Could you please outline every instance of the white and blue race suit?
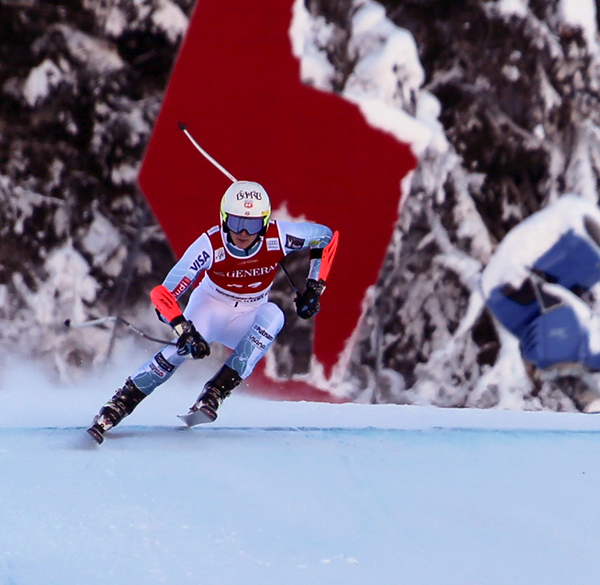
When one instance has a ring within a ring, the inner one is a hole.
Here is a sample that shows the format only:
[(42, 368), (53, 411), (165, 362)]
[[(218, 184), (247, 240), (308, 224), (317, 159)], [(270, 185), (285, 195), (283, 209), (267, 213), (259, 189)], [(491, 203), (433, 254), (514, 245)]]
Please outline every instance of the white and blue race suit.
[[(199, 282), (193, 291), (183, 313), (208, 343), (219, 342), (233, 351), (225, 362), (244, 379), (248, 377), (269, 348), (285, 323), (283, 311), (274, 303), (269, 301), (268, 296), (280, 261), (291, 252), (310, 249), (310, 262), (308, 278), (318, 280), (321, 263), (321, 253), (332, 239), (332, 230), (324, 225), (306, 222), (296, 222), (271, 220), (265, 233), (247, 251), (236, 247), (220, 227), (216, 226), (205, 232), (190, 246), (164, 279), (163, 285), (178, 298)], [(178, 355), (175, 345), (167, 345), (132, 375), (132, 380), (143, 393), (150, 394), (158, 386), (169, 379), (187, 357)]]

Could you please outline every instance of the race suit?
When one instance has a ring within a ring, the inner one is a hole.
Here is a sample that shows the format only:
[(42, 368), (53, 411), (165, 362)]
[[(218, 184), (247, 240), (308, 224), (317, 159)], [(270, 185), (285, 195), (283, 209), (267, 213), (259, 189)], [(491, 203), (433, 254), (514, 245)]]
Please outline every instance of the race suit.
[[(235, 247), (220, 227), (216, 226), (205, 232), (190, 246), (164, 279), (163, 285), (178, 298), (200, 280), (199, 284), (193, 291), (183, 313), (186, 319), (190, 320), (208, 343), (219, 342), (233, 351), (225, 363), (238, 373), (242, 379), (247, 378), (267, 351), (285, 323), (284, 313), (276, 304), (267, 300), (280, 261), (291, 252), (310, 249), (310, 262), (308, 278), (318, 280), (321, 261), (321, 252), (331, 240), (332, 232), (327, 226), (313, 223), (271, 220), (263, 237), (246, 250)], [(132, 380), (143, 393), (149, 394), (159, 385), (165, 382), (187, 358), (178, 354), (175, 345), (167, 345), (133, 374)]]

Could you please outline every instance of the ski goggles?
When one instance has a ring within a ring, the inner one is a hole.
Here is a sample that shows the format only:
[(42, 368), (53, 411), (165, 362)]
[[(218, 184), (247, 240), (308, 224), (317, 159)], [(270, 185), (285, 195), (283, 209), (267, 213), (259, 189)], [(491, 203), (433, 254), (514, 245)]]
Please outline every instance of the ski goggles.
[(229, 230), (235, 233), (239, 233), (245, 230), (251, 235), (257, 235), (263, 228), (263, 218), (257, 217), (244, 217), (232, 215), (228, 215), (227, 220), (227, 226)]

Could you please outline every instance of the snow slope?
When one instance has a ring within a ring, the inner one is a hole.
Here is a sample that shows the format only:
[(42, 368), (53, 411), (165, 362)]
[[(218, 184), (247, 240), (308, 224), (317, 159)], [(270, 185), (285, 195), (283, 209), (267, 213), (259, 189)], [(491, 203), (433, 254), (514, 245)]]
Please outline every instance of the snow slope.
[(0, 584), (201, 584), (228, 585), (309, 584), (504, 585), (591, 585), (597, 583), (600, 566), (600, 416), (567, 413), (440, 409), (414, 406), (269, 402), (240, 392), (227, 400), (216, 425), (181, 430), (174, 415), (185, 410), (198, 393), (198, 369), (190, 368), (153, 395), (99, 447), (87, 441), (83, 428), (123, 375), (122, 364), (110, 368), (99, 380), (82, 380), (71, 388), (54, 388), (34, 366), (20, 365), (4, 370), (0, 406)]

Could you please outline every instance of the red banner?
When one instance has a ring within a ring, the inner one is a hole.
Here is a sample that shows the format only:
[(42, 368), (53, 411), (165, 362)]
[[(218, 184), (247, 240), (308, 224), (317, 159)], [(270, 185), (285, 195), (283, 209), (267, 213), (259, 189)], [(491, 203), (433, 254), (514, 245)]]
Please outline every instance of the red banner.
[[(325, 224), (340, 232), (340, 242), (316, 324), (314, 353), (329, 375), (348, 339), (356, 327), (367, 288), (376, 282), (397, 216), (401, 180), (416, 162), (409, 149), (390, 135), (368, 126), (358, 108), (336, 95), (324, 93), (301, 83), (299, 61), (293, 56), (289, 35), (293, 0), (263, 0), (243, 3), (238, 0), (198, 0), (166, 93), (165, 99), (140, 172), (140, 185), (178, 256), (201, 232), (219, 222), (218, 208), (221, 196), (231, 181), (198, 153), (177, 124), (182, 121), (200, 145), (237, 179), (259, 181), (270, 195), (274, 210), (285, 204), (292, 215)], [(294, 398), (309, 390), (305, 384), (268, 381), (260, 371), (250, 378), (269, 388), (279, 387), (285, 397)]]

